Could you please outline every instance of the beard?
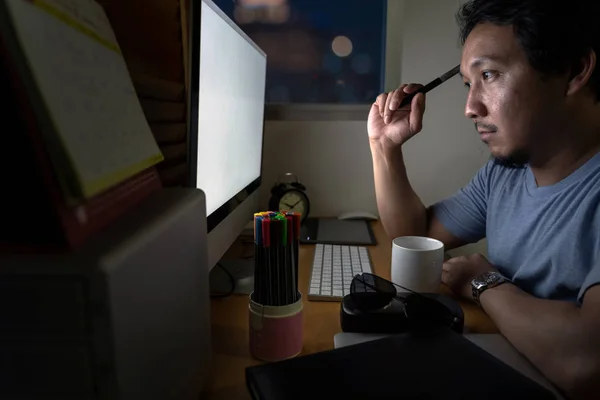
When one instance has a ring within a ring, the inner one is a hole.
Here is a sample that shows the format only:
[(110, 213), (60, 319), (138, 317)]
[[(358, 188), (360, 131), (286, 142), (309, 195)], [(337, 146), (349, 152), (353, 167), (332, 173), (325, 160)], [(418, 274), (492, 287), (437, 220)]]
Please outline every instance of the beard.
[[(505, 156), (497, 156), (492, 154), (491, 157), (495, 164), (501, 166), (505, 168), (516, 169), (524, 169), (531, 159), (528, 152), (524, 150), (515, 150), (512, 154)], [(480, 131), (480, 130), (492, 132), (497, 132), (498, 129), (495, 125), (479, 123), (477, 122), (475, 126), (476, 131)]]
[(518, 150), (507, 156), (491, 156), (495, 165), (501, 166), (505, 168), (514, 169), (522, 169), (526, 167), (529, 162), (530, 157), (526, 151), (522, 150)]

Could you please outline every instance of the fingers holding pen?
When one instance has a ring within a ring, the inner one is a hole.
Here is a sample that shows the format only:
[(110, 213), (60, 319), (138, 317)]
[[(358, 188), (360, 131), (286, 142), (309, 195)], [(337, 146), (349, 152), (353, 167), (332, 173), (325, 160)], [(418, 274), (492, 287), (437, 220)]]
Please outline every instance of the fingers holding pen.
[(397, 111), (411, 111), (411, 105), (401, 106), (402, 101), (407, 97), (419, 90), (423, 85), (412, 83), (410, 84), (403, 84), (397, 89), (386, 94), (385, 99), (385, 106), (382, 108), (380, 104), (380, 112), (384, 112), (382, 116), (386, 125), (392, 122)]
[(387, 96), (385, 104), (383, 110), (383, 114), (384, 124), (388, 124), (392, 121), (392, 117), (394, 113), (398, 107), (398, 99), (402, 96), (403, 90), (407, 85), (403, 85), (399, 88), (390, 92)]
[(379, 94), (375, 102), (376, 106), (377, 104), (377, 109), (381, 118), (384, 119), (385, 105), (389, 94), (386, 92)]

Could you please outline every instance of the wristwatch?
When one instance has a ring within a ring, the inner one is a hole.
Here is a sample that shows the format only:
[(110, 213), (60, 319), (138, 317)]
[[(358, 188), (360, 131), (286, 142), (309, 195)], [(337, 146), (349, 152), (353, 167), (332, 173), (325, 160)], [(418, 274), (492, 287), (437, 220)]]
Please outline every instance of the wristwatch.
[(506, 282), (509, 282), (509, 280), (499, 273), (494, 271), (488, 271), (474, 278), (471, 283), (473, 300), (480, 306), (479, 296), (480, 298), (481, 293), (490, 288), (498, 286)]

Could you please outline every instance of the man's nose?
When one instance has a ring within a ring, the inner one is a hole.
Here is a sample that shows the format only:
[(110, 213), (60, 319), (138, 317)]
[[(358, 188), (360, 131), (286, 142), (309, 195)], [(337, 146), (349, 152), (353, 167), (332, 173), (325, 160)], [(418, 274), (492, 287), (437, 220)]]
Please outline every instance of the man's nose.
[(487, 116), (487, 109), (484, 103), (481, 98), (480, 94), (473, 90), (471, 90), (468, 95), (465, 108), (465, 115), (467, 118), (474, 119), (482, 118)]

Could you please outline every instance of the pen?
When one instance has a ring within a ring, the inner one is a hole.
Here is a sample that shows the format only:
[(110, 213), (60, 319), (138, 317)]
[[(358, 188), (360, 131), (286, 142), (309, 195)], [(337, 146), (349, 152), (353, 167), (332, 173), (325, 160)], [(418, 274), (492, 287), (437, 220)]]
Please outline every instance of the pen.
[(294, 225), (294, 238), (293, 242), (294, 260), (293, 268), (294, 270), (293, 274), (294, 278), (294, 291), (293, 295), (294, 297), (294, 301), (298, 301), (298, 274), (299, 266), (298, 262), (299, 258), (299, 242), (301, 226), (301, 213), (293, 213)]
[(287, 266), (286, 260), (287, 242), (287, 220), (284, 214), (280, 213), (277, 218), (281, 221), (281, 240), (279, 248), (280, 253), (278, 259), (280, 274), (278, 282), (278, 285), (280, 289), (279, 300), (279, 305), (288, 305), (286, 286)]
[(432, 90), (454, 76), (459, 73), (460, 69), (460, 64), (449, 71), (419, 89), (415, 92), (405, 97), (398, 108), (399, 109), (411, 103), (412, 99), (419, 93), (423, 93), (424, 94)]
[(271, 284), (271, 273), (272, 275), (271, 266), (271, 253), (270, 249), (271, 239), (271, 222), (268, 217), (263, 219), (262, 229), (263, 237), (263, 249), (265, 257), (264, 258), (265, 265), (263, 269), (264, 275), (264, 289), (262, 294), (262, 300), (260, 304), (266, 305), (270, 304), (272, 295), (270, 290)]
[(255, 263), (254, 296), (254, 301), (259, 303), (262, 301), (261, 294), (263, 289), (262, 280), (262, 271), (264, 267), (263, 265), (264, 261), (263, 262), (262, 242), (262, 217), (255, 216), (254, 220), (255, 250)]
[(288, 238), (286, 246), (287, 246), (286, 257), (286, 300), (287, 304), (292, 304), (295, 300), (295, 294), (294, 289), (295, 283), (293, 254), (293, 217), (286, 213), (287, 227), (287, 234)]
[(281, 254), (280, 250), (281, 246), (282, 236), (282, 228), (281, 221), (277, 215), (272, 221), (271, 241), (273, 254), (275, 262), (273, 268), (274, 272), (273, 279), (272, 283), (274, 291), (274, 304), (270, 305), (280, 306), (281, 294), (281, 284), (280, 286), (282, 272), (280, 267), (282, 267), (280, 258)]

